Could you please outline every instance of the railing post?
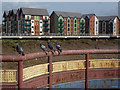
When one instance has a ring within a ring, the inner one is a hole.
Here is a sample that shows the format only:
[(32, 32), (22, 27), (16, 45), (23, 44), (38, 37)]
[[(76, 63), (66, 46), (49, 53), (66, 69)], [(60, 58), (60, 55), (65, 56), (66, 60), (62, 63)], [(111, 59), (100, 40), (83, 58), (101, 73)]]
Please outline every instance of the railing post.
[(18, 90), (21, 90), (23, 83), (23, 61), (22, 60), (18, 62)]
[(49, 75), (48, 81), (49, 83), (49, 90), (52, 90), (52, 55), (50, 55), (49, 57), (48, 55), (49, 65), (49, 69), (48, 67)]
[(86, 56), (86, 64), (85, 77), (85, 90), (88, 90), (89, 86), (88, 76), (89, 77), (88, 75), (89, 71), (89, 53), (87, 53)]

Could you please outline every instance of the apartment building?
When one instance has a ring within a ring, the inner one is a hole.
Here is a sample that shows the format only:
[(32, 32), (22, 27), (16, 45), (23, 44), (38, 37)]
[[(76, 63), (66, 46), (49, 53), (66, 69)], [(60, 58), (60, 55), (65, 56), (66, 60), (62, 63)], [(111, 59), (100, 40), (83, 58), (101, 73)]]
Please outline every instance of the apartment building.
[(3, 16), (5, 21), (8, 22), (6, 21), (7, 17), (9, 18), (8, 23), (9, 23), (11, 24), (6, 26), (9, 27), (10, 27), (6, 33), (16, 33), (20, 34), (33, 35), (41, 35), (45, 34), (49, 32), (49, 15), (47, 10), (45, 9), (29, 8), (21, 8), (17, 10), (12, 10), (8, 12), (10, 13), (4, 12), (4, 15)]
[(69, 12), (65, 12), (53, 11), (53, 12), (50, 17), (50, 32), (53, 33), (59, 33), (65, 35), (82, 35), (86, 34), (93, 35), (98, 35), (99, 33), (99, 21), (96, 15), (94, 14), (85, 14), (77, 13)]
[(57, 11), (53, 11), (50, 17), (50, 32), (53, 33), (60, 33), (62, 35), (80, 35), (80, 33), (83, 33), (84, 35), (85, 31), (85, 21), (83, 17), (82, 19), (82, 14), (80, 13), (66, 12)]
[(94, 14), (83, 14), (83, 18), (85, 19), (85, 33), (91, 35), (98, 35), (99, 33), (99, 29), (98, 31), (99, 27), (99, 21), (96, 15)]
[(9, 20), (9, 11), (4, 11), (2, 23), (2, 32), (4, 33), (8, 33), (8, 26), (9, 22), (8, 24)]
[(99, 33), (102, 34), (107, 34), (118, 35), (120, 30), (119, 27), (120, 29), (120, 24), (119, 26), (120, 22), (120, 21), (118, 17), (119, 16), (100, 16), (98, 17), (99, 21)]

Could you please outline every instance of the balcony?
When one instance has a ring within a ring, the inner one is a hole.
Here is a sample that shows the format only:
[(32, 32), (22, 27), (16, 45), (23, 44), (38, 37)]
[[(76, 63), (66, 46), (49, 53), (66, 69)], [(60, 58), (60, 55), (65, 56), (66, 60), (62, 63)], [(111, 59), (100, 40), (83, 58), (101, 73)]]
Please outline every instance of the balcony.
[(86, 23), (84, 22), (80, 22), (80, 25), (84, 25)]
[(58, 31), (62, 31), (63, 33), (64, 29), (63, 28), (59, 29), (61, 28), (58, 28)]
[(85, 28), (85, 25), (80, 25), (80, 28)]
[(31, 23), (24, 23), (24, 25), (31, 25)]
[(2, 22), (6, 22), (6, 20), (2, 20)]
[(63, 28), (65, 26), (63, 25), (58, 24), (59, 29), (60, 28)]
[(43, 26), (48, 26), (50, 24), (44, 23)]
[(6, 24), (2, 24), (3, 27), (6, 27)]
[(58, 21), (58, 23), (64, 23), (64, 21)]
[(47, 32), (49, 29), (50, 28), (44, 28), (43, 31)]
[(31, 28), (24, 28), (24, 30), (31, 30)]
[(49, 20), (47, 19), (43, 19), (44, 22), (47, 22)]

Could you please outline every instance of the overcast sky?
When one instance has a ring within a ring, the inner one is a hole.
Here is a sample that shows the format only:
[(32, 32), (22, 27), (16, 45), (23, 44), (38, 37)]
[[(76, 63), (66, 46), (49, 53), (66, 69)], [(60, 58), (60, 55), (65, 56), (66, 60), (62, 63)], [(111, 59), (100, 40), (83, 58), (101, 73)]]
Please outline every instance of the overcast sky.
[[(44, 8), (48, 10), (49, 14), (53, 13), (51, 12), (54, 11), (62, 11), (75, 12), (79, 12), (83, 14), (95, 13), (96, 15), (101, 16), (106, 16), (110, 15), (108, 16), (118, 15), (118, 2), (2, 2), (2, 15), (5, 9), (6, 10), (17, 9), (21, 7), (38, 8)], [(1, 25), (1, 21), (0, 23)]]

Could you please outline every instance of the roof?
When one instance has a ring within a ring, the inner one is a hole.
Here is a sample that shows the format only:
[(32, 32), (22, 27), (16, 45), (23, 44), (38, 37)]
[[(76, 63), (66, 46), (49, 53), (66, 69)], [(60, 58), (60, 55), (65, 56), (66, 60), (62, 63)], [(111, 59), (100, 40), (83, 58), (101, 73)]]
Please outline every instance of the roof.
[(4, 11), (3, 18), (5, 15), (8, 16), (9, 12), (10, 11)]
[(9, 13), (10, 16), (12, 14), (12, 10), (10, 10)]
[(99, 21), (106, 21), (113, 20), (118, 16), (98, 16)]
[(14, 9), (12, 10), (15, 15), (17, 13), (17, 9)]
[(22, 9), (23, 14), (28, 15), (48, 15), (49, 17), (48, 11), (45, 9), (33, 8), (21, 8), (21, 11)]
[(94, 14), (83, 14), (82, 18), (83, 17), (84, 19), (87, 15), (88, 18), (92, 18), (92, 16), (96, 15)]
[(59, 16), (62, 15), (64, 17), (69, 17), (67, 16), (71, 17), (75, 17), (80, 18), (82, 17), (82, 14), (81, 13), (71, 12), (66, 12), (58, 11), (54, 11), (58, 17)]

